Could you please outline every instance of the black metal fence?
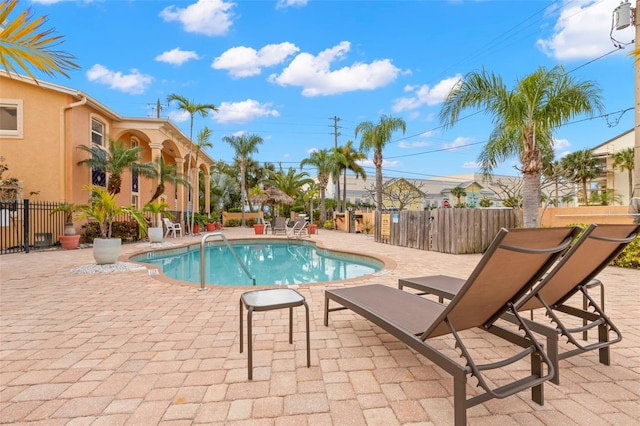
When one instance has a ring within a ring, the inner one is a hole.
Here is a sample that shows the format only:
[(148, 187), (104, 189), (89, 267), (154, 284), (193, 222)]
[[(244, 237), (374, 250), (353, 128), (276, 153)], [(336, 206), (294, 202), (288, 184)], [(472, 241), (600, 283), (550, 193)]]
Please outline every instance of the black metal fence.
[(0, 254), (23, 252), (27, 253), (31, 250), (49, 248), (59, 244), (59, 236), (64, 232), (64, 212), (50, 214), (59, 204), (52, 202), (31, 201), (26, 199), (21, 201), (5, 202), (0, 202)]

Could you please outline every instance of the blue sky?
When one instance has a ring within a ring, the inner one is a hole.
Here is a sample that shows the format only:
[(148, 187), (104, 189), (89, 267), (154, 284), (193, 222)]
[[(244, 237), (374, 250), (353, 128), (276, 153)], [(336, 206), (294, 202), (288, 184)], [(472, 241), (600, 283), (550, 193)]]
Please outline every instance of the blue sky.
[[(123, 116), (139, 117), (154, 116), (157, 99), (162, 103), (161, 117), (169, 117), (189, 136), (189, 120), (165, 100), (169, 94), (176, 93), (196, 103), (214, 103), (220, 111), (195, 120), (194, 134), (207, 125), (213, 132), (213, 148), (206, 151), (215, 160), (233, 161), (233, 152), (221, 137), (249, 132), (265, 139), (255, 159), (295, 167), (315, 149), (334, 147), (334, 117), (338, 117), (339, 145), (351, 140), (358, 146), (353, 129), (364, 120), (378, 121), (383, 114), (404, 118), (407, 124), (406, 133), (397, 132), (384, 151), (384, 174), (391, 177), (426, 178), (477, 171), (476, 159), (492, 128), (491, 117), (469, 110), (461, 116), (471, 116), (444, 130), (438, 120), (441, 103), (454, 83), (468, 72), (484, 69), (500, 75), (509, 87), (541, 66), (563, 65), (575, 78), (593, 80), (600, 86), (607, 116), (591, 119), (580, 117), (555, 132), (557, 156), (601, 143), (633, 128), (634, 61), (629, 55), (634, 37), (633, 28), (612, 32), (612, 13), (620, 0), (505, 1), (477, 0), (379, 1), (269, 0), (240, 1), (206, 0), (192, 1), (93, 1), (21, 0), (19, 10), (30, 7), (35, 15), (48, 15), (48, 24), (66, 38), (62, 49), (76, 56), (80, 69), (70, 73), (70, 78), (43, 79), (84, 91)], [(497, 173), (515, 174), (515, 158), (498, 167)], [(369, 176), (375, 176), (370, 160), (363, 164)], [(625, 46), (617, 50), (610, 35)]]

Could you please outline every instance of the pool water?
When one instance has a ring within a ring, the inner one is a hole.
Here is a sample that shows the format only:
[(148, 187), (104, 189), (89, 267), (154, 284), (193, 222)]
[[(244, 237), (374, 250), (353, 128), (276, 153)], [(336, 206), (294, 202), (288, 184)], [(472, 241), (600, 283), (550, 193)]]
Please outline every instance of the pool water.
[[(231, 246), (256, 280), (256, 285), (287, 285), (323, 282), (350, 279), (374, 273), (381, 270), (383, 266), (381, 262), (369, 257), (339, 253), (317, 248), (314, 244), (306, 242), (291, 242), (259, 240), (254, 242), (231, 242)], [(160, 266), (165, 275), (173, 279), (195, 283), (200, 283), (200, 244), (183, 248), (150, 252), (132, 257), (134, 261)], [(240, 286), (252, 285), (253, 281), (248, 277), (226, 245), (218, 242), (213, 242), (205, 244), (205, 284)]]

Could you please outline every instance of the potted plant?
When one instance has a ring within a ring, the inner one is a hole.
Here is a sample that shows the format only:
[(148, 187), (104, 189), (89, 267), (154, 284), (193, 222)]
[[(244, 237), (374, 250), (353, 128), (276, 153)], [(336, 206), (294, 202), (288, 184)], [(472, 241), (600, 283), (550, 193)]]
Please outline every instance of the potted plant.
[(61, 212), (65, 214), (65, 222), (63, 234), (59, 238), (61, 245), (64, 249), (76, 249), (79, 244), (80, 235), (77, 235), (73, 224), (75, 213), (79, 212), (82, 206), (71, 203), (63, 202), (50, 212), (51, 215)]
[(151, 227), (148, 228), (148, 237), (150, 242), (155, 243), (161, 242), (163, 238), (163, 233), (162, 216), (164, 216), (171, 220), (173, 217), (168, 209), (168, 205), (165, 200), (158, 199), (146, 204), (143, 209), (144, 212), (151, 213)]
[(207, 215), (196, 213), (194, 216), (193, 233), (194, 235), (200, 233), (201, 228), (204, 228), (208, 222), (208, 218)]
[(118, 215), (125, 214), (130, 214), (132, 218), (136, 220), (140, 237), (144, 236), (148, 225), (146, 219), (141, 211), (133, 207), (128, 207), (118, 206), (115, 194), (110, 192), (104, 187), (89, 185), (82, 188), (91, 192), (90, 200), (89, 204), (80, 207), (79, 219), (92, 219), (98, 222), (100, 231), (100, 238), (93, 239), (93, 254), (97, 264), (111, 264), (115, 263), (120, 253), (121, 247), (121, 238), (112, 238), (112, 225)]

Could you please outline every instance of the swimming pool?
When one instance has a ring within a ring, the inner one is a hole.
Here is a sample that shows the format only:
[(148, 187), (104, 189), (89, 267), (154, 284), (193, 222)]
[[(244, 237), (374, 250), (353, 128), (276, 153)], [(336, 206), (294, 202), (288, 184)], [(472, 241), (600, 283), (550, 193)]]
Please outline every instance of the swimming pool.
[[(317, 248), (315, 244), (305, 241), (260, 240), (252, 241), (229, 241), (239, 258), (245, 263), (250, 274), (254, 277), (258, 286), (303, 284), (350, 279), (374, 273), (383, 269), (383, 262), (370, 257)], [(200, 244), (180, 248), (149, 252), (133, 256), (130, 260), (159, 266), (166, 276), (175, 280), (200, 283)], [(252, 286), (253, 282), (242, 269), (227, 246), (220, 241), (205, 243), (205, 284), (211, 284), (233, 286)]]

